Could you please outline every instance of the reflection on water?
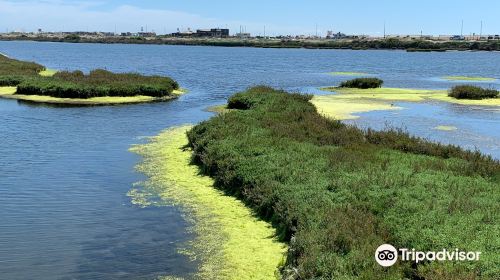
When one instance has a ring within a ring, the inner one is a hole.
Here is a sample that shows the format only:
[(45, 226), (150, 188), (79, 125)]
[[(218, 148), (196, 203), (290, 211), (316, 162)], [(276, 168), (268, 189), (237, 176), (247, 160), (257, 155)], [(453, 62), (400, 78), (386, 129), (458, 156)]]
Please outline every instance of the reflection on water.
[[(497, 53), (475, 52), (427, 53), (408, 53), (400, 51), (365, 51), (231, 48), (168, 46), (76, 44), (20, 42), (0, 42), (0, 52), (19, 59), (33, 60), (55, 69), (82, 69), (105, 68), (112, 71), (168, 75), (178, 80), (190, 92), (173, 102), (125, 106), (81, 108), (58, 108), (21, 103), (11, 100), (0, 100), (0, 274), (2, 279), (148, 279), (161, 274), (184, 276), (196, 270), (196, 264), (177, 252), (178, 246), (191, 238), (185, 231), (187, 224), (175, 207), (152, 207), (143, 209), (132, 205), (126, 195), (133, 183), (145, 179), (133, 169), (139, 158), (127, 151), (130, 145), (144, 141), (141, 137), (155, 135), (167, 127), (202, 121), (213, 114), (203, 111), (206, 107), (222, 103), (231, 94), (257, 84), (265, 84), (277, 87), (316, 94), (318, 87), (335, 85), (346, 78), (324, 74), (333, 71), (351, 71), (372, 73), (383, 79), (389, 87), (433, 88), (444, 89), (457, 83), (432, 78), (453, 75), (496, 77), (500, 71), (500, 57)], [(395, 112), (375, 112), (363, 114), (356, 124), (384, 128), (386, 121), (395, 126), (404, 126), (412, 133), (440, 141), (478, 148), (499, 158), (499, 113), (480, 108), (443, 103), (401, 103), (407, 110)], [(440, 131), (432, 129), (439, 125), (457, 126), (457, 131)]]

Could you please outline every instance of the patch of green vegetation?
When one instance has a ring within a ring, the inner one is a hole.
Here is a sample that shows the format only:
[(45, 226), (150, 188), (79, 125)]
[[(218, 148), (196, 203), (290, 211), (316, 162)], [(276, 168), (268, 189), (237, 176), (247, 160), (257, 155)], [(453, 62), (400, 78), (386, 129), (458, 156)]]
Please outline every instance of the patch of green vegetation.
[[(32, 62), (27, 62), (9, 58), (1, 54), (0, 55), (0, 76), (8, 75), (13, 76), (21, 76), (25, 75), (36, 76), (40, 72), (45, 70), (45, 66)], [(8, 86), (10, 85), (2, 84), (0, 81), (0, 86)]]
[[(168, 100), (186, 92), (185, 90), (180, 89), (178, 83), (170, 78), (158, 76), (148, 76), (132, 73), (119, 74), (100, 69), (94, 70), (87, 75), (80, 71), (69, 72), (65, 71), (59, 72), (52, 69), (47, 69), (43, 66), (35, 63), (19, 61), (0, 55), (0, 88), (6, 88), (0, 92), (0, 97), (40, 103), (75, 105), (102, 105), (127, 104)], [(17, 87), (15, 93), (11, 92), (11, 87)]]
[(462, 76), (446, 76), (442, 79), (453, 81), (493, 81), (497, 80), (495, 78), (483, 77)]
[(84, 99), (74, 98), (58, 98), (49, 96), (33, 95), (26, 95), (16, 94), (16, 87), (0, 87), (0, 98), (20, 100), (25, 102), (40, 103), (65, 106), (89, 106), (112, 105), (119, 105), (143, 103), (165, 101), (170, 100), (186, 92), (182, 90), (174, 90), (171, 96), (157, 98), (149, 96), (145, 96), (117, 97), (96, 97)]
[[(265, 87), (256, 87), (231, 97), (230, 103), (241, 109), (216, 116), (196, 126), (188, 133), (189, 145), (193, 150), (193, 158), (214, 181), (217, 188), (241, 199), (258, 212), (261, 217), (272, 222), (283, 240), (289, 241), (290, 247), (283, 277), (306, 279), (444, 279), (495, 279), (500, 273), (500, 257), (495, 250), (500, 247), (499, 226), (497, 222), (500, 218), (500, 162), (477, 152), (465, 151), (455, 146), (432, 143), (396, 130), (382, 131), (364, 130), (322, 117), (308, 100), (310, 96), (289, 93)], [(413, 264), (409, 262), (399, 262), (390, 268), (383, 268), (376, 263), (373, 257), (375, 249), (386, 242), (401, 248), (414, 248), (425, 251), (460, 248), (466, 250), (483, 252), (480, 262), (438, 262)]]
[(494, 89), (485, 89), (477, 86), (469, 85), (460, 85), (452, 88), (449, 93), (448, 96), (458, 99), (468, 99), (479, 100), (491, 98), (497, 98), (499, 94), (499, 91)]
[(353, 107), (357, 104), (379, 105), (381, 104), (390, 105), (390, 103), (383, 103), (387, 101), (402, 101), (419, 102), (427, 100), (434, 100), (465, 105), (494, 106), (500, 106), (500, 98), (479, 100), (463, 99), (458, 99), (448, 96), (448, 91), (444, 90), (413, 89), (399, 88), (385, 88), (363, 89), (349, 88), (329, 87), (325, 87), (320, 90), (338, 93), (338, 94), (314, 97), (313, 101), (317, 98), (328, 102), (328, 108), (318, 107), (322, 110), (330, 111), (334, 112), (339, 110), (344, 111), (349, 108), (342, 108), (342, 104), (347, 103), (353, 103)]
[(364, 76), (369, 75), (369, 74), (361, 72), (331, 72), (327, 74), (329, 74), (335, 76)]
[(129, 73), (119, 74), (100, 69), (91, 71), (87, 76), (82, 71), (66, 72), (57, 72), (51, 77), (31, 77), (24, 80), (18, 85), (16, 94), (25, 95), (32, 95), (49, 96), (59, 98), (75, 98), (84, 99), (98, 97), (124, 97), (139, 96), (164, 97), (171, 95), (173, 91), (179, 88), (178, 84), (168, 77), (152, 76), (144, 76), (139, 74)]
[(221, 114), (226, 113), (231, 111), (233, 109), (228, 109), (227, 105), (223, 104), (225, 105), (217, 105), (209, 107), (206, 110), (209, 112), (218, 113), (216, 114)]
[(379, 88), (383, 85), (383, 81), (381, 79), (375, 78), (358, 78), (351, 80), (342, 82), (339, 87), (344, 88), (357, 88), (362, 89)]
[[(143, 156), (144, 161), (136, 168), (148, 176), (148, 181), (142, 183), (147, 193), (157, 193), (163, 200), (179, 206), (187, 213), (186, 217), (193, 225), (192, 231), (195, 235), (195, 240), (183, 252), (200, 262), (199, 273), (195, 279), (275, 279), (278, 270), (278, 266), (282, 265), (286, 250), (285, 244), (278, 242), (275, 237), (275, 231), (272, 226), (254, 216), (253, 212), (240, 201), (233, 197), (227, 195), (213, 186), (214, 182), (210, 177), (201, 175), (199, 168), (191, 163), (192, 151), (186, 147), (188, 143), (186, 133), (191, 127), (185, 126), (167, 130), (152, 139), (148, 144), (135, 146), (130, 150)], [(141, 207), (149, 205), (144, 200), (143, 192), (131, 191), (131, 196)]]

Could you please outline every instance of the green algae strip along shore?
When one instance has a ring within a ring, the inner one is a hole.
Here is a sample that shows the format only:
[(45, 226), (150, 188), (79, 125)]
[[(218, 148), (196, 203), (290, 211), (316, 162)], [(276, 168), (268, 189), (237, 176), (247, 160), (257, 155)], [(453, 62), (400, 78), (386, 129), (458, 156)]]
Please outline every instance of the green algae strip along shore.
[(450, 81), (494, 81), (498, 80), (495, 78), (487, 77), (483, 77), (465, 76), (446, 76), (442, 77), (442, 79)]
[(51, 77), (55, 75), (58, 71), (54, 69), (46, 69), (40, 72), (39, 73), (40, 76), (47, 77)]
[(355, 119), (359, 118), (355, 113), (361, 113), (380, 110), (398, 110), (403, 108), (395, 105), (393, 102), (415, 102), (436, 101), (445, 102), (463, 105), (479, 106), (500, 107), (500, 98), (495, 98), (478, 100), (458, 99), (448, 96), (448, 90), (411, 89), (399, 88), (384, 88), (362, 89), (352, 88), (327, 87), (319, 89), (325, 91), (333, 92), (336, 94), (324, 95), (315, 95), (310, 102), (314, 104), (318, 111), (328, 117), (340, 120)]
[(320, 90), (337, 93), (338, 94), (326, 95), (334, 98), (356, 100), (364, 99), (365, 100), (392, 101), (398, 101), (419, 102), (427, 100), (433, 100), (465, 105), (492, 106), (500, 106), (500, 98), (494, 98), (478, 100), (466, 99), (458, 99), (448, 96), (448, 90), (421, 89), (399, 88), (383, 88), (363, 89), (351, 88), (329, 87), (320, 88)]
[[(191, 150), (185, 148), (188, 143), (186, 132), (192, 127), (188, 126), (184, 126), (166, 130), (146, 144), (133, 146), (131, 151), (143, 156), (143, 162), (137, 166), (137, 170), (147, 175), (149, 179), (141, 185), (143, 189), (158, 194), (161, 199), (175, 205), (179, 205), (185, 211), (187, 219), (191, 221), (193, 225), (191, 229), (196, 237), (183, 251), (194, 259), (200, 261), (199, 273), (194, 278), (201, 279), (275, 279), (279, 273), (278, 269), (285, 261), (286, 245), (277, 241), (275, 229), (269, 224), (255, 217), (252, 211), (236, 198), (226, 195), (221, 191), (214, 188), (214, 181), (210, 177), (201, 175), (199, 168), (195, 165), (191, 165)], [(140, 190), (132, 190), (131, 194), (137, 194)], [(135, 201), (142, 202), (143, 198)]]
[(359, 76), (372, 75), (367, 73), (361, 72), (345, 72), (339, 71), (341, 72), (332, 72), (326, 73), (335, 76)]
[(158, 98), (158, 97), (145, 96), (137, 95), (139, 96), (121, 97), (110, 96), (87, 98), (88, 99), (78, 98), (62, 98), (39, 95), (28, 95), (16, 94), (16, 87), (0, 87), (0, 98), (18, 100), (26, 102), (60, 105), (90, 106), (109, 105), (121, 105), (165, 101), (172, 100), (188, 91), (184, 90), (175, 90), (172, 92), (172, 96)]
[(319, 95), (315, 96), (311, 99), (311, 103), (318, 109), (318, 112), (330, 118), (341, 120), (345, 120), (356, 119), (360, 117), (354, 114), (361, 113), (373, 111), (388, 110), (399, 110), (404, 108), (382, 102), (372, 101), (366, 100), (368, 101), (353, 100), (343, 99), (333, 95)]

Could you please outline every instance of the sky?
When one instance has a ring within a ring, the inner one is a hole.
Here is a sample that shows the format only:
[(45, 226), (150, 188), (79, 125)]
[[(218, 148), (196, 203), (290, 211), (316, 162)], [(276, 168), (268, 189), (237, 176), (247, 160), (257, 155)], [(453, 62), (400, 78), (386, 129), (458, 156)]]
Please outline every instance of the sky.
[(318, 34), (324, 36), (327, 30), (349, 34), (383, 35), (385, 22), (386, 34), (410, 34), (447, 35), (460, 34), (462, 19), (464, 24), (463, 34), (480, 33), (483, 21), (483, 34), (500, 34), (500, 0), (423, 0), (415, 1), (393, 0), (329, 0), (256, 0), (248, 1), (210, 0), (145, 0), (141, 1), (91, 0), (44, 0), (40, 1), (28, 0), (0, 0), (0, 32), (13, 31), (35, 32), (39, 27), (45, 31), (83, 31), (138, 32), (141, 28), (161, 34), (175, 32), (179, 27), (181, 30), (217, 27), (229, 28), (232, 34), (239, 32), (241, 26), (254, 35), (263, 35), (265, 29), (267, 35), (311, 35)]

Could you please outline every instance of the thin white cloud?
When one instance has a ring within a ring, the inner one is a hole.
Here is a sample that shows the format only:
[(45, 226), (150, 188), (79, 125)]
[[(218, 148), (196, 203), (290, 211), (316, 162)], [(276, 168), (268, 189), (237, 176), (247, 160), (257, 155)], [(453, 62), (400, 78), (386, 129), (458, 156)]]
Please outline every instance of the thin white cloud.
[(218, 24), (217, 19), (201, 17), (199, 15), (176, 11), (145, 9), (128, 5), (122, 5), (108, 11), (103, 11), (96, 9), (100, 6), (100, 2), (78, 2), (64, 3), (63, 1), (51, 0), (47, 1), (24, 1), (20, 2), (6, 1), (0, 1), (0, 28), (15, 30), (20, 30), (31, 31), (40, 28), (51, 31), (97, 30), (104, 31), (113, 31), (116, 25), (117, 31), (138, 31), (141, 26), (145, 27), (148, 26), (149, 30), (155, 30), (161, 34), (166, 28), (169, 32), (174, 30), (178, 27), (201, 26), (213, 26)]
[[(5, 32), (5, 30), (34, 31), (40, 28), (46, 31), (114, 31), (116, 26), (117, 32), (129, 31), (134, 32), (139, 31), (141, 27), (148, 28), (148, 32), (153, 30), (158, 33), (173, 32), (178, 28), (186, 29), (189, 27), (194, 29), (199, 28), (219, 27), (223, 28), (228, 27), (234, 33), (239, 31), (240, 26), (245, 26), (247, 31), (257, 35), (262, 34), (265, 23), (253, 22), (238, 22), (206, 17), (186, 12), (160, 9), (147, 9), (129, 5), (123, 5), (108, 9), (101, 9), (104, 2), (96, 1), (87, 1), (67, 2), (59, 0), (25, 1), (0, 0), (0, 32)], [(267, 24), (267, 34), (286, 34), (311, 33), (292, 26), (280, 26)]]

